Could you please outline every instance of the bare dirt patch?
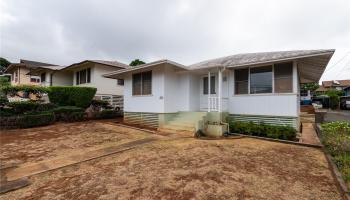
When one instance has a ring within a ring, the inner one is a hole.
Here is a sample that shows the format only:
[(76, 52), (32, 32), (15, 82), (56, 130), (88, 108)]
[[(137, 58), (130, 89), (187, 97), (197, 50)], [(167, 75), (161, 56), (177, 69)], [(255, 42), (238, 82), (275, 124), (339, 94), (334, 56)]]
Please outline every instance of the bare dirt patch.
[(28, 164), (63, 155), (68, 155), (73, 152), (82, 151), (88, 149), (99, 148), (110, 145), (115, 145), (126, 142), (147, 137), (150, 134), (143, 132), (115, 125), (106, 121), (87, 121), (89, 122), (67, 123), (60, 123), (49, 126), (27, 129), (22, 129), (2, 131), (0, 135), (0, 159), (1, 165), (12, 163), (24, 163)]
[(323, 153), (318, 149), (245, 138), (233, 140), (213, 140), (175, 139), (158, 141), (129, 151), (76, 165), (32, 177), (33, 184), (29, 187), (2, 195), (0, 199), (267, 199), (271, 200), (290, 199), (321, 199), (328, 200), (341, 198)]

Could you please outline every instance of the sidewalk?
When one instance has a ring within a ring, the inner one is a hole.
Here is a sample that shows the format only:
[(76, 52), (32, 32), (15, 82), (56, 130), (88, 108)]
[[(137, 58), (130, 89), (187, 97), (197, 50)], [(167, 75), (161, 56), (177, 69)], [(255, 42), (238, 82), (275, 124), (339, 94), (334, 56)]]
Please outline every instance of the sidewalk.
[(24, 164), (10, 170), (6, 174), (7, 181), (11, 181), (41, 173), (56, 169), (75, 164), (90, 160), (117, 153), (132, 149), (138, 146), (152, 142), (158, 140), (157, 138), (151, 137), (150, 138), (142, 139), (130, 142), (125, 143), (117, 146), (113, 146), (91, 151), (88, 151), (83, 153), (79, 153), (72, 155), (64, 157), (60, 157), (44, 161), (29, 165)]
[(318, 145), (322, 145), (318, 137), (315, 129), (314, 128), (313, 123), (303, 123), (302, 133), (301, 138), (301, 143), (311, 144)]

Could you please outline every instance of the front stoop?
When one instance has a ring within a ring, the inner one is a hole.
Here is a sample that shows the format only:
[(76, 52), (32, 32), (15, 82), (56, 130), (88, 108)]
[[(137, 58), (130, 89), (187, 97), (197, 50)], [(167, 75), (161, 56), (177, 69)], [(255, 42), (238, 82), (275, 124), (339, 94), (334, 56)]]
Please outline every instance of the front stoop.
[(165, 124), (158, 128), (158, 131), (167, 133), (178, 134), (184, 134), (193, 136), (196, 131), (196, 127), (197, 123), (205, 118), (207, 114), (206, 112), (180, 112), (176, 114), (176, 115), (173, 119), (169, 121)]

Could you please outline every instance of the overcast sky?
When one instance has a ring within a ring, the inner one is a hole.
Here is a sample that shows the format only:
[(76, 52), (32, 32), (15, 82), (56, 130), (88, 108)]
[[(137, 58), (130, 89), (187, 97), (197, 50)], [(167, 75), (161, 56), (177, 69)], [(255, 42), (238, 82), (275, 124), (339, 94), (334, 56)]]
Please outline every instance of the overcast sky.
[(173, 0), (169, 1), (161, 0), (66, 0), (0, 0), (0, 55), (14, 62), (18, 62), (20, 58), (65, 65), (88, 59), (94, 59), (117, 60), (128, 64), (132, 60), (136, 58), (149, 62), (159, 59), (166, 58), (186, 65), (208, 59), (240, 53), (285, 50), (335, 48), (336, 52), (321, 80), (332, 79), (350, 79), (350, 0), (219, 0), (215, 1), (211, 0)]

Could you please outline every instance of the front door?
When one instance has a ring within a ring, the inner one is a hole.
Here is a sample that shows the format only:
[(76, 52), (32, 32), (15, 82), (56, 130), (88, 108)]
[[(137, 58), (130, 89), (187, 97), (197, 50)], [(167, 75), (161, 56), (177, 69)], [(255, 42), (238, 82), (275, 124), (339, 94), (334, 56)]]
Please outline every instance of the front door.
[[(209, 85), (208, 76), (202, 76), (200, 80), (200, 110), (203, 111), (207, 111), (208, 109), (208, 96)], [(218, 75), (214, 74), (212, 76), (211, 74), (210, 85), (210, 96), (213, 97), (217, 97), (217, 92), (218, 88), (217, 87), (217, 76)]]

